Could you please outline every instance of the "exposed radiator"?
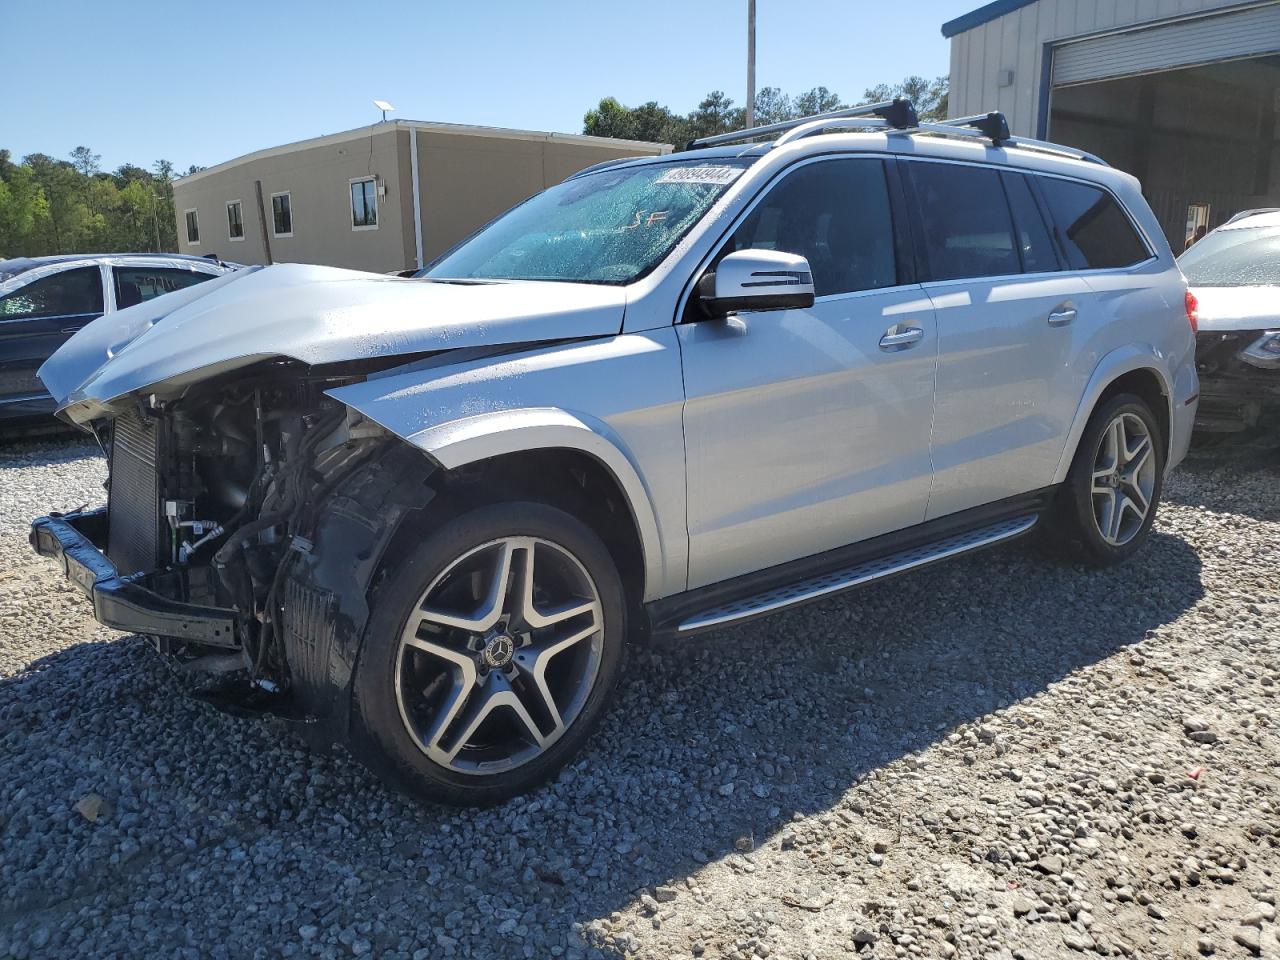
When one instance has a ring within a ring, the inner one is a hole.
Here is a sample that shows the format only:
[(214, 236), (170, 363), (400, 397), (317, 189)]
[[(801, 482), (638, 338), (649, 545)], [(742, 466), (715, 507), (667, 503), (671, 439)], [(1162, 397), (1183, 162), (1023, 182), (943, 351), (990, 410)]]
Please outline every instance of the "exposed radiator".
[(157, 466), (159, 431), (155, 422), (143, 420), (134, 411), (116, 417), (111, 451), (108, 520), (107, 554), (122, 574), (153, 571), (157, 566), (161, 551), (163, 518)]

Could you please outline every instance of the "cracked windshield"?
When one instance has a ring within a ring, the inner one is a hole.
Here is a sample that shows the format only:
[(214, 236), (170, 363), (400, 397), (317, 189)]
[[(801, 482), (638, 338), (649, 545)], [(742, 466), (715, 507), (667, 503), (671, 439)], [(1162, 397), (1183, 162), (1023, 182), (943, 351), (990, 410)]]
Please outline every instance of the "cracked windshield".
[(569, 180), (534, 197), (499, 218), (427, 270), (423, 276), (432, 279), (510, 279), (622, 284), (634, 281), (654, 268), (748, 166), (744, 161), (648, 164), (602, 171)]

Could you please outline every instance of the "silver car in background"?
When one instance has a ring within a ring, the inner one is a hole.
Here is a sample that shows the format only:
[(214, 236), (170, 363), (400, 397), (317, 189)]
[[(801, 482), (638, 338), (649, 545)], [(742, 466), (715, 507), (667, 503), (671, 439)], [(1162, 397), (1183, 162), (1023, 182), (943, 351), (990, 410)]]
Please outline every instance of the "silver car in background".
[(89, 324), (41, 369), (63, 417), (95, 433), (111, 461), (107, 508), (34, 521), (31, 542), (90, 597), (101, 622), (148, 635), (184, 668), (225, 674), (224, 696), (299, 718), (315, 737), (347, 743), (375, 771), (424, 798), (464, 804), (500, 801), (553, 775), (582, 745), (608, 705), (632, 639), (683, 640), (1038, 530), (1073, 558), (1103, 566), (1132, 557), (1150, 533), (1166, 473), (1185, 456), (1198, 394), (1187, 286), (1135, 179), (1075, 150), (1011, 137), (1000, 115), (922, 124), (900, 100), (720, 137), (671, 156), (613, 162), (583, 172), (512, 209), (410, 280), (298, 264), (248, 269)]

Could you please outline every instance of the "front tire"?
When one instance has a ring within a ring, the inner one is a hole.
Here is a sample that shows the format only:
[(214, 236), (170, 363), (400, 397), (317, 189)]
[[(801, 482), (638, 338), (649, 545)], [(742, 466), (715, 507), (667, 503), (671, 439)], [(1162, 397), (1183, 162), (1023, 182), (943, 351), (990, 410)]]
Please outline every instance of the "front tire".
[(1059, 494), (1050, 525), (1052, 543), (1083, 563), (1103, 567), (1121, 562), (1139, 550), (1149, 536), (1162, 492), (1165, 456), (1164, 445), (1156, 419), (1146, 402), (1134, 394), (1118, 394), (1095, 410), (1082, 436), (1065, 484)]
[(623, 586), (608, 549), (590, 528), (567, 513), (537, 502), (514, 502), (478, 507), (443, 524), (406, 555), (377, 589), (354, 684), (353, 735), (358, 754), (376, 773), (423, 799), (458, 805), (484, 805), (525, 792), (554, 774), (581, 748), (608, 706), (622, 668), (627, 630)]

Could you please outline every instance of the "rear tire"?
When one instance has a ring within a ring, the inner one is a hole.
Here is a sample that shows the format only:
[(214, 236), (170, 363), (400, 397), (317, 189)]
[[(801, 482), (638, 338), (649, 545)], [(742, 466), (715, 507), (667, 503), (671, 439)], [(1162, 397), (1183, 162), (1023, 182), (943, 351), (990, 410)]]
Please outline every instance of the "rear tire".
[(1069, 472), (1052, 510), (1048, 530), (1050, 548), (1092, 566), (1106, 567), (1123, 561), (1140, 549), (1149, 536), (1163, 489), (1165, 447), (1155, 416), (1145, 401), (1134, 394), (1118, 394), (1107, 401), (1093, 413), (1081, 438)]
[(358, 757), (383, 778), (422, 799), (456, 805), (486, 805), (523, 793), (555, 774), (585, 743), (610, 703), (624, 660), (627, 630), (623, 585), (607, 548), (590, 528), (567, 513), (538, 502), (510, 502), (478, 507), (452, 519), (423, 537), (376, 590), (354, 683), (352, 736)]

